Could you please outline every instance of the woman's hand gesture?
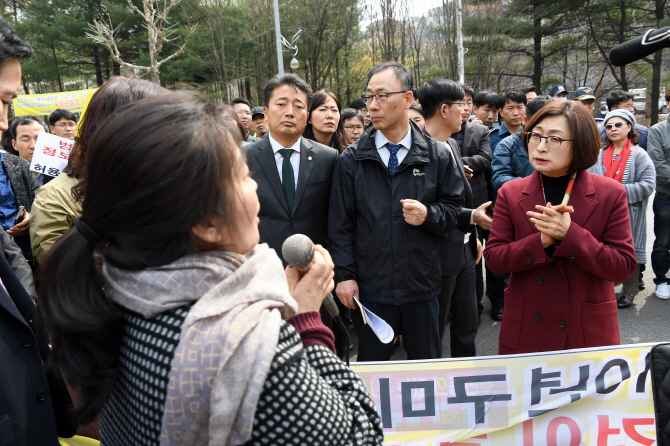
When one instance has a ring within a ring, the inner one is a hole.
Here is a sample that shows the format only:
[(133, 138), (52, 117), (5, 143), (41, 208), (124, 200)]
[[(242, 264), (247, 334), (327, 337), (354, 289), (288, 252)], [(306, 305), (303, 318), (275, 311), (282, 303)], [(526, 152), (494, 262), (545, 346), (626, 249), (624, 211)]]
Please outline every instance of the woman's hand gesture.
[(527, 214), (530, 218), (530, 220), (541, 233), (542, 248), (546, 248), (559, 241), (564, 239), (567, 233), (571, 223), (570, 214), (574, 212), (574, 207), (561, 204), (553, 207), (550, 202), (546, 206), (536, 205), (537, 212), (528, 211)]

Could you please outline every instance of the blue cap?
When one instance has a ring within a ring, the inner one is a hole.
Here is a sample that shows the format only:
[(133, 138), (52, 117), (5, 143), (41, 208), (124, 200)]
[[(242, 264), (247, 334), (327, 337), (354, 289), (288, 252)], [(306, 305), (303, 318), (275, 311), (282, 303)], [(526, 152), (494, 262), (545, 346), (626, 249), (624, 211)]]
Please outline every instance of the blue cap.
[(575, 92), (574, 98), (575, 100), (579, 100), (581, 101), (591, 99), (595, 100), (596, 99), (594, 95), (593, 94), (593, 89), (589, 87), (579, 87)]
[(564, 92), (568, 93), (568, 90), (562, 85), (557, 85), (551, 88), (549, 95), (551, 96), (555, 96), (560, 94)]

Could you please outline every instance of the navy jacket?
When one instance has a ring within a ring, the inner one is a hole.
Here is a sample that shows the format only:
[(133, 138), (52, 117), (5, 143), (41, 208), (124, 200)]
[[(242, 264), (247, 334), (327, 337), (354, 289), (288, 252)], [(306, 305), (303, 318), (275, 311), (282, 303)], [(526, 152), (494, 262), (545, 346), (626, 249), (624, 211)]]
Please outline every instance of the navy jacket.
[(42, 327), (36, 307), (17, 278), (4, 256), (0, 255), (0, 274), (4, 287), (0, 287), (0, 444), (12, 446), (31, 445), (58, 446), (59, 442), (57, 436), (70, 437), (76, 432), (76, 422), (74, 418), (74, 408), (59, 370), (46, 367), (50, 353), (47, 337)]
[(519, 134), (514, 134), (504, 139), (498, 144), (494, 158), (491, 166), (492, 184), (495, 191), (501, 188), (503, 184), (514, 179), (527, 177), (535, 171), (533, 167), (530, 163), (528, 154), (523, 147), (521, 139)]
[[(440, 238), (455, 228), (464, 202), (464, 192), (462, 178), (454, 160), (445, 147), (424, 136), (413, 122), (411, 126), (412, 146), (392, 178), (375, 147), (375, 128), (369, 127), (358, 141), (343, 151), (337, 162), (331, 191), (328, 224), (331, 247), (330, 251), (335, 264), (337, 281), (357, 279), (361, 300), (396, 305), (431, 299), (439, 294), (441, 285)], [(424, 204), (429, 211), (426, 220), (422, 226), (412, 226), (404, 221), (401, 199), (414, 199)]]

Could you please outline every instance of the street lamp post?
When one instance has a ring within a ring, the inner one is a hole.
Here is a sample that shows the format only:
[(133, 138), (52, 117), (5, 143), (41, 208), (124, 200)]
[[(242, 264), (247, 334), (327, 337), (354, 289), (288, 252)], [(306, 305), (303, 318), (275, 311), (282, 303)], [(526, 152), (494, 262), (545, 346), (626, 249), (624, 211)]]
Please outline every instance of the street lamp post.
[(299, 67), (299, 62), (295, 57), (298, 52), (298, 48), (295, 44), (302, 30), (299, 30), (292, 38), (290, 42), (285, 38), (281, 34), (279, 13), (278, 0), (273, 0), (275, 25), (276, 47), (278, 63), (278, 73), (283, 76), (284, 72), (283, 53), (285, 47), (289, 50), (294, 51), (292, 60), (290, 62), (290, 67), (294, 70)]

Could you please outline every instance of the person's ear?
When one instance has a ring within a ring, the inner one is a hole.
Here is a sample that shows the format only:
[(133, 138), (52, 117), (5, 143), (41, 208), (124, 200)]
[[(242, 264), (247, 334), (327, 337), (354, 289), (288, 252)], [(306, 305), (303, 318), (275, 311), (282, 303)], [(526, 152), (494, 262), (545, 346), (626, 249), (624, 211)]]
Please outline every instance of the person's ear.
[(221, 228), (214, 219), (208, 219), (197, 224), (190, 229), (190, 234), (197, 242), (200, 245), (218, 246), (223, 244), (223, 237), (221, 233)]
[(408, 90), (409, 91), (405, 92), (405, 96), (406, 100), (405, 109), (409, 109), (414, 101), (414, 97), (413, 92)]

